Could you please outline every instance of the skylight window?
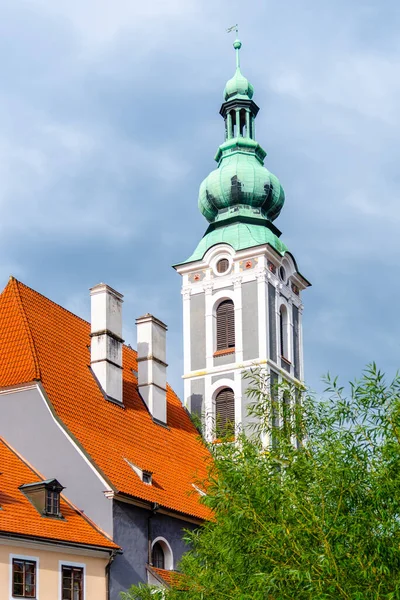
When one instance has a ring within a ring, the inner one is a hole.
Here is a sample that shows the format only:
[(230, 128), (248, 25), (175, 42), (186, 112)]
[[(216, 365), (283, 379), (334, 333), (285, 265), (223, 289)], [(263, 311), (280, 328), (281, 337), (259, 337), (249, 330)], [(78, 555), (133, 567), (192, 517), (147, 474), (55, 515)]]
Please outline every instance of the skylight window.
[(127, 462), (127, 463), (142, 481), (148, 485), (152, 485), (152, 472), (147, 470), (142, 469), (135, 464), (131, 461), (126, 458), (123, 459)]

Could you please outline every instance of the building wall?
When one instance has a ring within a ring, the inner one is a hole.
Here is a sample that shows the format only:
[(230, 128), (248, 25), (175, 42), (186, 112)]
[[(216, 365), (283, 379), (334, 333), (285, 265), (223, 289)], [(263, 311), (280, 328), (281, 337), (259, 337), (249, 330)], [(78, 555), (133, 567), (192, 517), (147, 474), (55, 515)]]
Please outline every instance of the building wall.
[(203, 293), (193, 297), (191, 302), (190, 319), (191, 358), (191, 370), (197, 370), (205, 367), (206, 357), (205, 326), (205, 297)]
[(193, 379), (190, 383), (191, 389), (189, 411), (199, 416), (203, 415), (204, 409), (204, 403), (205, 385), (204, 378)]
[(114, 540), (123, 550), (123, 555), (117, 555), (110, 568), (110, 600), (120, 600), (120, 591), (126, 591), (131, 585), (147, 581), (146, 565), (148, 561), (148, 546), (149, 534), (152, 541), (159, 537), (165, 538), (171, 548), (173, 556), (173, 567), (176, 568), (183, 554), (187, 548), (183, 541), (184, 530), (196, 528), (193, 524), (163, 514), (155, 513), (128, 503), (113, 501), (114, 523)]
[(251, 281), (242, 283), (242, 299), (243, 313), (242, 317), (243, 337), (243, 359), (246, 360), (256, 359), (259, 355), (259, 338), (258, 300), (257, 281)]
[(110, 535), (112, 535), (112, 502), (103, 495), (107, 485), (97, 475), (75, 446), (71, 442), (54, 418), (37, 387), (36, 388), (10, 393), (0, 393), (0, 434), (36, 469), (46, 478), (56, 477), (65, 488), (64, 495), (72, 501), (78, 508), (83, 509), (88, 516)]
[(11, 589), (11, 582), (12, 570), (10, 566), (12, 559), (10, 555), (15, 555), (19, 557), (34, 558), (38, 560), (37, 575), (37, 600), (59, 600), (61, 596), (61, 583), (60, 564), (74, 564), (78, 566), (84, 565), (84, 580), (85, 600), (107, 600), (106, 567), (109, 559), (105, 552), (102, 557), (86, 556), (75, 552), (70, 554), (64, 551), (54, 550), (47, 550), (26, 544), (12, 545), (4, 545), (0, 544), (0, 600), (12, 600)]

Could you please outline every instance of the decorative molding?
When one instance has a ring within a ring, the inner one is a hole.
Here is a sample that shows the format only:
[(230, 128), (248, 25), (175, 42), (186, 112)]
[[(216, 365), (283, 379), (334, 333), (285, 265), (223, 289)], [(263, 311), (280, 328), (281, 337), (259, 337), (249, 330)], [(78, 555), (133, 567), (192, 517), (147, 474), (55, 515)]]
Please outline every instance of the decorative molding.
[(238, 275), (234, 277), (233, 276), (232, 280), (234, 287), (234, 289), (238, 288), (241, 286), (242, 282), (242, 276), (240, 275)]
[(202, 281), (205, 277), (205, 272), (203, 271), (198, 271), (194, 273), (190, 273), (188, 278), (190, 283), (196, 283)]
[(242, 271), (252, 269), (258, 264), (258, 257), (254, 257), (256, 258), (250, 258), (246, 260), (243, 260), (239, 262), (239, 270)]
[(260, 268), (256, 274), (256, 277), (257, 281), (266, 282), (267, 278), (270, 278), (271, 276), (267, 269), (264, 267), (262, 268)]
[(214, 288), (214, 284), (213, 282), (209, 282), (203, 285), (204, 289), (204, 290), (207, 295), (212, 294), (212, 292)]
[(184, 299), (186, 300), (190, 298), (191, 294), (191, 288), (189, 287), (184, 287), (186, 288), (182, 288), (181, 293)]

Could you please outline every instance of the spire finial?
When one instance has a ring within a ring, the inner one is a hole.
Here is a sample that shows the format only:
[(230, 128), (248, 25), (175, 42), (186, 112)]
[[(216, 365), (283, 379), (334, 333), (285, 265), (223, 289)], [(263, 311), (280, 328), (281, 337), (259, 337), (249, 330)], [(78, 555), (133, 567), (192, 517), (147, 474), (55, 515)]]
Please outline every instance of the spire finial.
[(234, 47), (236, 51), (236, 65), (237, 69), (240, 69), (240, 57), (239, 52), (242, 45), (241, 42), (238, 37), (238, 24), (232, 26), (227, 29), (227, 33), (234, 31), (236, 32), (236, 38), (233, 44)]

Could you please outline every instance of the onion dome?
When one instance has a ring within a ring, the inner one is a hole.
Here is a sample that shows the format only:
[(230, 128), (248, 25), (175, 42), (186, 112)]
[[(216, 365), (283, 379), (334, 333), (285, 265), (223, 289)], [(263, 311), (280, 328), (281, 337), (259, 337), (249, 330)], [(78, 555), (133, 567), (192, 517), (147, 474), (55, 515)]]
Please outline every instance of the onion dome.
[(239, 51), (242, 45), (240, 40), (236, 39), (233, 45), (236, 51), (236, 57), (237, 65), (235, 74), (227, 83), (224, 90), (224, 100), (226, 101), (235, 98), (246, 98), (251, 99), (254, 93), (254, 89), (247, 79), (247, 78), (242, 75), (240, 68), (240, 62)]
[(234, 217), (255, 220), (260, 224), (265, 225), (265, 221), (271, 222), (277, 218), (284, 204), (285, 196), (283, 189), (277, 177), (268, 171), (264, 166), (265, 152), (255, 139), (255, 119), (259, 109), (252, 99), (253, 88), (246, 78), (241, 75), (239, 53), (242, 43), (237, 39), (233, 44), (236, 51), (236, 74), (227, 84), (224, 93), (225, 100), (220, 112), (225, 121), (225, 141), (219, 148), (215, 158), (218, 163), (218, 168), (210, 173), (202, 183), (199, 192), (199, 208), (201, 212), (210, 223), (215, 224)]
[(219, 167), (210, 173), (200, 186), (199, 197), (199, 209), (209, 222), (214, 222), (220, 212), (234, 206), (243, 213), (247, 209), (259, 209), (260, 216), (272, 221), (279, 215), (285, 200), (284, 191), (277, 177), (268, 171), (256, 158), (239, 152), (223, 157)]

